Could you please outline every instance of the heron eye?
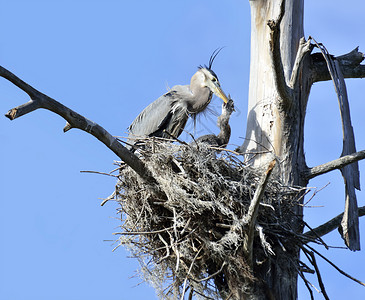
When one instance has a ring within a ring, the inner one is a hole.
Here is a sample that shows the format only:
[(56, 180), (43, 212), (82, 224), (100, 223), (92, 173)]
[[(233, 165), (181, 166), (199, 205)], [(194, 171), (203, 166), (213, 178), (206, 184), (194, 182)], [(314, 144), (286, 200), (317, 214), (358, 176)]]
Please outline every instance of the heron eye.
[(214, 76), (212, 79), (213, 82), (216, 82), (217, 80)]

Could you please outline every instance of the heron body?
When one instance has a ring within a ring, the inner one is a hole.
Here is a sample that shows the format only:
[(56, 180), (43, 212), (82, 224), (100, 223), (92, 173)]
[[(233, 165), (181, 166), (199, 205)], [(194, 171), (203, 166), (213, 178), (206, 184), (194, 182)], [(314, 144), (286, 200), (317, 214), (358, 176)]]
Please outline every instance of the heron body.
[(211, 66), (215, 57), (219, 53), (213, 53), (208, 66), (203, 67), (199, 67), (198, 71), (191, 77), (190, 85), (176, 85), (169, 91), (147, 106), (136, 118), (128, 128), (129, 132), (128, 143), (132, 149), (138, 142), (138, 138), (150, 137), (154, 136), (157, 137), (170, 138), (171, 136), (178, 137), (182, 132), (185, 126), (189, 116), (194, 117), (199, 113), (205, 110), (212, 98), (213, 93), (222, 99), (227, 104), (228, 98), (222, 90), (216, 74), (211, 70)]
[[(187, 102), (178, 101), (181, 97), (188, 98), (192, 96), (192, 94), (189, 85), (182, 86), (178, 85), (173, 87), (170, 91), (160, 97), (145, 108), (130, 125), (128, 129), (131, 135), (138, 139), (138, 137), (153, 136), (166, 138), (170, 138), (169, 134), (176, 137), (180, 135), (185, 126), (189, 116), (194, 114), (194, 108)], [(208, 105), (212, 97), (211, 92), (206, 99), (207, 105)]]

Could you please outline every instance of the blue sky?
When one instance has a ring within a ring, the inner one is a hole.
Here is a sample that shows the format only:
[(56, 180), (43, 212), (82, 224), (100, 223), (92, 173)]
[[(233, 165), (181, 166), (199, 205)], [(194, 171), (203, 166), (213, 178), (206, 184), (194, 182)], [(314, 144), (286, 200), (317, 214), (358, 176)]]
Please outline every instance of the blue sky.
[[(222, 46), (227, 46), (216, 59), (214, 67), (223, 88), (235, 101), (237, 112), (231, 119), (233, 144), (241, 145), (246, 123), (249, 68), (250, 18), (248, 1), (229, 0), (225, 1), (44, 1), (1, 0), (0, 5), (0, 63), (36, 88), (103, 126), (112, 134), (122, 136), (136, 115), (147, 105), (166, 91), (166, 86), (188, 84), (198, 65), (207, 63), (213, 50)], [(48, 111), (39, 110), (12, 122), (0, 116), (0, 176), (1, 180), (0, 199), (0, 299), (33, 300), (155, 299), (154, 289), (145, 284), (138, 285), (141, 279), (131, 278), (138, 266), (135, 260), (128, 257), (129, 253), (121, 248), (113, 252), (112, 234), (118, 227), (115, 202), (100, 207), (101, 199), (113, 193), (115, 178), (100, 175), (80, 173), (81, 170), (110, 171), (117, 157), (94, 138), (78, 130), (63, 133), (64, 120)], [(335, 5), (329, 0), (307, 1), (305, 8), (305, 33), (324, 43), (331, 53), (338, 55), (348, 52), (358, 45), (365, 52), (363, 0), (347, 0), (348, 7)], [(342, 138), (339, 110), (332, 82), (314, 84), (308, 107), (305, 132), (305, 147), (308, 165), (313, 166), (336, 158), (341, 154)], [(313, 227), (342, 212), (344, 204), (344, 186), (339, 172), (333, 172), (310, 182), (310, 186), (322, 187), (331, 183), (310, 202), (314, 207), (305, 210), (306, 219)], [(318, 258), (329, 295), (334, 299), (361, 299), (365, 292), (365, 288), (344, 278)], [(365, 80), (347, 80), (353, 122), (358, 150), (365, 149), (364, 120), (364, 102)], [(365, 252), (352, 253), (342, 249), (329, 251), (321, 250), (342, 269), (365, 281)], [(0, 80), (0, 109), (3, 115), (11, 108), (28, 101), (27, 96), (4, 80)], [(215, 115), (201, 116), (197, 132), (216, 132)], [(324, 239), (333, 246), (344, 245), (336, 231)], [(299, 299), (308, 299), (308, 294), (301, 284)], [(364, 192), (358, 192), (359, 207), (364, 205)], [(212, 104), (213, 109), (220, 110), (221, 100), (215, 99)], [(361, 229), (364, 236), (365, 225), (361, 219)], [(364, 163), (360, 161), (360, 172), (365, 168)], [(310, 278), (316, 286), (315, 278)]]

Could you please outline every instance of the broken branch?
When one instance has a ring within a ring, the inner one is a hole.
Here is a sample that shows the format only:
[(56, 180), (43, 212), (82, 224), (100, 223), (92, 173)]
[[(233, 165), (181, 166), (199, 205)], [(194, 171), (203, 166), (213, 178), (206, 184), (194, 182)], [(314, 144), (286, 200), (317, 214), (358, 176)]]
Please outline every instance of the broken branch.
[(256, 190), (253, 198), (251, 201), (247, 214), (245, 218), (244, 223), (248, 224), (248, 229), (246, 235), (246, 239), (245, 239), (243, 248), (250, 265), (252, 265), (252, 253), (254, 234), (255, 225), (258, 212), (259, 205), (262, 198), (269, 178), (272, 171), (276, 164), (276, 160), (270, 161), (270, 163), (266, 171), (261, 178)]

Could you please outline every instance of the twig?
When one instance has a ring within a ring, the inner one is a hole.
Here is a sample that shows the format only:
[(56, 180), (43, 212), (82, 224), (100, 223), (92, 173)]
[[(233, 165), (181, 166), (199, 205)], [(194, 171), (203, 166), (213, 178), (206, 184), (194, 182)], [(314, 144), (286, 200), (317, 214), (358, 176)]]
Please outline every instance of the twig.
[(222, 272), (223, 269), (226, 264), (226, 262), (223, 262), (223, 263), (220, 269), (214, 273), (204, 278), (196, 280), (198, 282), (206, 281), (212, 278)]
[(306, 284), (307, 290), (308, 290), (310, 294), (311, 300), (315, 300), (314, 299), (313, 291), (312, 291), (310, 286), (314, 287), (305, 277), (305, 276), (302, 271), (299, 270), (298, 273), (304, 282), (305, 286)]
[(114, 235), (143, 235), (154, 234), (163, 232), (168, 231), (168, 230), (174, 228), (172, 227), (167, 227), (169, 228), (165, 228), (160, 230), (145, 232), (118, 232), (112, 234)]
[(184, 227), (180, 233), (180, 236), (182, 236), (188, 227), (190, 223), (191, 219), (191, 216), (187, 221)]
[(181, 296), (181, 300), (185, 299), (184, 298), (186, 285), (188, 277), (189, 276), (192, 269), (194, 265), (195, 261), (203, 247), (201, 247), (194, 257), (192, 262), (191, 263), (188, 271), (184, 281), (183, 288), (182, 287), (183, 292)]
[(244, 153), (240, 153), (229, 149), (218, 147), (213, 146), (209, 146), (209, 148), (213, 150), (224, 151), (232, 153), (236, 155), (238, 155), (242, 156), (243, 154)]
[(328, 245), (325, 243), (321, 237), (321, 236), (318, 235), (314, 229), (310, 226), (309, 225), (308, 223), (303, 220), (304, 221), (302, 221), (305, 226), (307, 226), (311, 233), (312, 232), (316, 237), (317, 240), (317, 237), (322, 244), (327, 250), (329, 249)]
[(306, 179), (311, 179), (315, 177), (334, 170), (343, 168), (345, 166), (363, 159), (365, 159), (365, 150), (363, 150), (355, 153), (344, 156), (332, 161), (325, 163), (321, 165), (306, 169), (302, 174), (302, 176)]
[(228, 300), (231, 299), (232, 295), (233, 297), (233, 292), (231, 291), (227, 298), (224, 300)]
[(348, 274), (342, 270), (333, 263), (328, 259), (316, 250), (310, 246), (309, 245), (305, 245), (305, 246), (314, 252), (327, 262), (339, 272), (343, 275), (356, 282), (360, 284), (361, 285), (365, 286), (365, 283), (364, 283)]
[(170, 136), (173, 140), (175, 140), (181, 144), (186, 145), (188, 145), (186, 142), (182, 141), (170, 133), (166, 130), (163, 131), (163, 132)]
[(147, 168), (140, 159), (126, 148), (114, 137), (102, 127), (93, 121), (87, 119), (81, 115), (37, 90), (6, 69), (0, 66), (0, 76), (6, 79), (22, 90), (30, 96), (31, 100), (28, 102), (10, 110), (5, 116), (12, 120), (22, 116), (40, 108), (49, 110), (59, 115), (67, 121), (64, 131), (65, 132), (72, 128), (77, 128), (91, 134), (104, 144), (111, 150), (121, 159), (125, 162), (138, 174), (145, 180), (152, 183), (156, 182), (149, 172)]
[(91, 173), (96, 174), (109, 176), (118, 178), (118, 175), (114, 175), (109, 173), (104, 172), (94, 171), (81, 170), (80, 173)]
[[(302, 205), (303, 207), (307, 207), (307, 205), (316, 195), (318, 193), (328, 186), (330, 184), (329, 181), (326, 185), (317, 190), (318, 189), (315, 189), (312, 196), (303, 204)], [(309, 193), (309, 188), (308, 191)]]
[(259, 204), (263, 196), (269, 177), (276, 163), (276, 159), (270, 162), (270, 163), (266, 171), (262, 176), (252, 199), (246, 217), (245, 215), (244, 223), (248, 224), (248, 227), (245, 240), (244, 239), (244, 244), (243, 248), (249, 263), (252, 267), (252, 250), (253, 246), (254, 232), (256, 220), (258, 213)]
[(169, 257), (170, 255), (169, 245), (168, 244), (159, 233), (158, 236), (161, 241), (165, 246), (166, 251), (166, 255), (159, 260), (159, 262), (160, 262), (165, 259)]
[(189, 293), (188, 300), (192, 300), (194, 292), (194, 290), (191, 286), (190, 288), (190, 292)]
[(303, 265), (299, 267), (301, 272), (306, 273), (314, 274), (316, 272), (312, 269), (302, 261), (299, 261), (299, 264)]
[[(317, 237), (321, 237), (327, 234), (340, 226), (341, 221), (343, 216), (343, 212), (337, 216), (333, 218), (325, 223), (305, 233), (304, 232), (304, 237), (310, 240), (310, 241), (314, 241)], [(365, 214), (365, 206), (363, 206), (358, 208), (358, 215), (360, 216), (364, 216)]]
[(115, 190), (112, 194), (105, 199), (104, 199), (100, 205), (102, 206), (107, 202), (112, 199), (116, 196), (116, 192)]
[(309, 261), (313, 266), (315, 269), (315, 271), (320, 288), (323, 295), (326, 300), (329, 300), (329, 298), (325, 289), (325, 287), (322, 278), (320, 274), (320, 271), (316, 262), (316, 260), (313, 252), (311, 251), (309, 251), (303, 247), (301, 247), (301, 248)]

